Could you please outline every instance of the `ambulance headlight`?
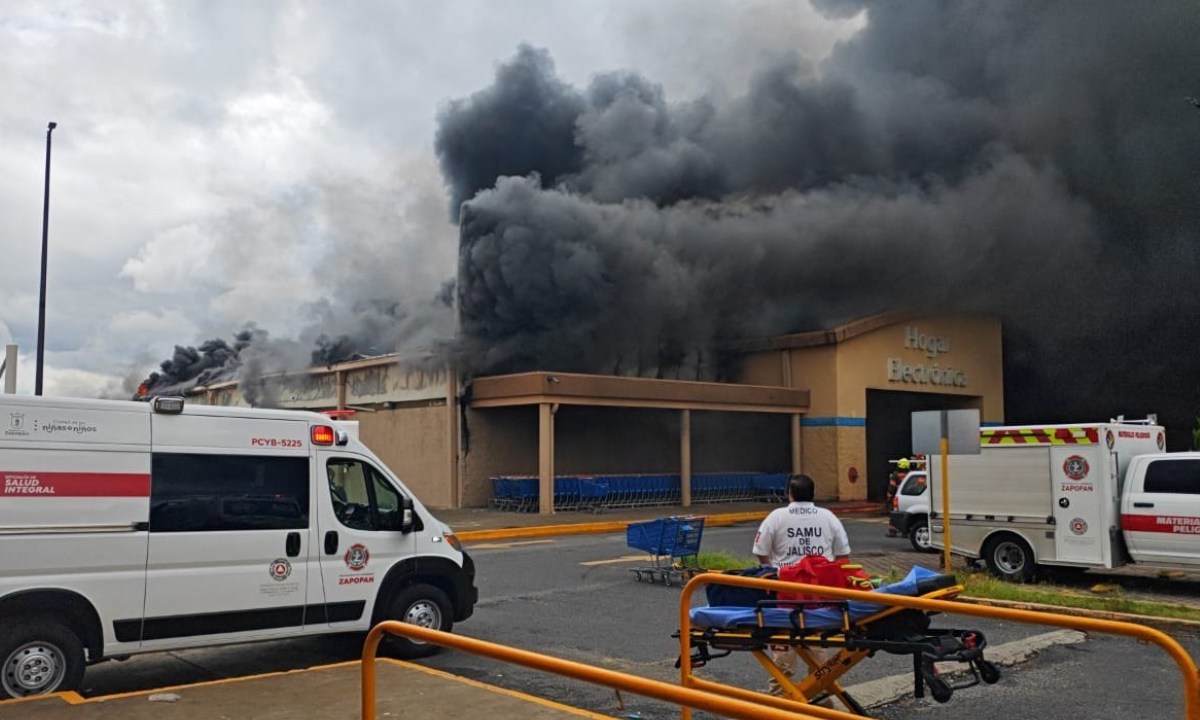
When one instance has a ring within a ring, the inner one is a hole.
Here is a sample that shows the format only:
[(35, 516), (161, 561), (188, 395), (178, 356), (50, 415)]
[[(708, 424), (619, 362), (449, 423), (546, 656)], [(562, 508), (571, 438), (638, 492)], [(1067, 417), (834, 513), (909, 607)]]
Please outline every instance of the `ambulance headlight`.
[(164, 414), (181, 414), (184, 408), (184, 399), (181, 397), (171, 397), (162, 396), (153, 398), (152, 405), (153, 412)]

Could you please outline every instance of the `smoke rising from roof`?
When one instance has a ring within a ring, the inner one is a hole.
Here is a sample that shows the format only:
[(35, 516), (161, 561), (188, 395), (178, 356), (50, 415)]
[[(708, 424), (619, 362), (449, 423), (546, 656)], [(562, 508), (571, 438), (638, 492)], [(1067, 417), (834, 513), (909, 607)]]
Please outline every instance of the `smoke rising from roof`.
[[(254, 288), (253, 299), (267, 297), (287, 308), (295, 323), (277, 336), (251, 325), (228, 340), (217, 338), (193, 347), (181, 347), (138, 387), (137, 397), (181, 392), (197, 386), (235, 379), (252, 405), (276, 405), (264, 376), (368, 356), (432, 346), (453, 336), (452, 281), (441, 275), (453, 256), (453, 230), (445, 221), (442, 195), (434, 183), (403, 178), (391, 183), (369, 185), (354, 179), (320, 178), (290, 192), (280, 193), (236, 210), (195, 231), (213, 249), (207, 258), (207, 270), (216, 281), (230, 282), (214, 302), (228, 315), (252, 316), (258, 310), (239, 292), (242, 287)], [(157, 257), (140, 261), (152, 266)]]
[[(815, 328), (886, 309), (995, 312), (1005, 320), (1007, 416), (1011, 421), (1075, 421), (1154, 410), (1187, 425), (1200, 404), (1200, 356), (1189, 347), (1200, 335), (1199, 237), (1200, 118), (1184, 98), (1200, 95), (1194, 66), (1200, 37), (1200, 4), (1179, 0), (1135, 5), (1117, 2), (892, 2), (820, 0), (817, 7), (842, 18), (866, 12), (866, 27), (817, 65), (798, 54), (780, 56), (756, 73), (740, 95), (671, 99), (654, 80), (628, 70), (599, 74), (584, 88), (560, 79), (548, 52), (525, 46), (498, 68), (494, 84), (443, 106), (434, 140), (454, 220), (461, 219), (457, 292), (461, 329), (453, 344), (446, 279), (423, 278), (420, 292), (405, 291), (399, 279), (420, 262), (390, 250), (401, 233), (377, 231), (394, 221), (383, 187), (364, 201), (344, 187), (318, 193), (319, 218), (294, 228), (320, 227), (339, 251), (331, 266), (340, 283), (317, 294), (310, 321), (285, 353), (293, 366), (430, 344), (449, 349), (469, 373), (549, 369), (711, 379), (728, 372), (719, 348), (739, 338)], [(169, 375), (209, 372), (224, 350), (179, 352)]]
[(1007, 326), (1009, 418), (1033, 421), (1096, 419), (1117, 412), (1160, 411), (1183, 423), (1200, 405), (1200, 361), (1176, 346), (1200, 337), (1196, 190), (1200, 187), (1200, 122), (1183, 98), (1197, 94), (1194, 66), (1200, 31), (1200, 7), (1193, 3), (1069, 3), (1033, 0), (1012, 5), (980, 2), (821, 2), (829, 13), (867, 12), (867, 26), (818, 66), (787, 56), (760, 72), (741, 97), (671, 102), (654, 82), (630, 71), (598, 75), (582, 90), (560, 80), (547, 53), (522, 46), (489, 88), (446, 106), (436, 144), (456, 216), (463, 197), (459, 279), (462, 358), (477, 372), (549, 369), (719, 377), (722, 365), (706, 358), (722, 342), (740, 337), (806, 329), (885, 309), (998, 312)]

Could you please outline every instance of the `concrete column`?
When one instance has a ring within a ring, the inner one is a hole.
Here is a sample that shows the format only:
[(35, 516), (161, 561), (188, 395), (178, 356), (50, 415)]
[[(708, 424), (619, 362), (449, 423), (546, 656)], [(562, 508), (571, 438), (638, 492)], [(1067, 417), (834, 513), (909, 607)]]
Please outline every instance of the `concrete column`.
[(554, 439), (554, 416), (552, 404), (542, 402), (539, 406), (539, 513), (545, 515), (554, 514), (554, 480), (555, 476), (554, 457), (555, 444)]
[(5, 350), (4, 371), (4, 394), (16, 394), (17, 381), (18, 346), (11, 344), (6, 346)]
[(802, 448), (801, 421), (803, 416), (799, 413), (790, 415), (791, 427), (792, 474), (801, 474), (803, 465), (802, 460)]
[(447, 476), (450, 488), (451, 506), (455, 508), (461, 507), (462, 488), (460, 483), (459, 466), (460, 429), (459, 424), (460, 411), (458, 393), (458, 379), (456, 369), (452, 365), (446, 370), (447, 376), (445, 427), (448, 437)]
[(690, 416), (690, 410), (685, 409), (681, 411), (680, 422), (680, 457), (681, 499), (681, 507), (690, 507), (692, 499), (691, 425)]
[(335, 372), (336, 398), (336, 410), (345, 410), (347, 405), (347, 401), (346, 376), (345, 372), (339, 370)]

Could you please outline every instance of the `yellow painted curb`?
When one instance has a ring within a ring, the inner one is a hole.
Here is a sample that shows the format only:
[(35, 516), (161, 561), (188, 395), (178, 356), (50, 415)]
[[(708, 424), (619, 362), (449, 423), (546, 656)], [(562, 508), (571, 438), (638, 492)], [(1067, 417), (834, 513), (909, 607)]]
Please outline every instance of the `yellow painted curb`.
[[(591, 534), (604, 534), (624, 531), (629, 524), (643, 521), (641, 520), (624, 520), (599, 522), (563, 524), (481, 530), (457, 532), (456, 536), (464, 543), (498, 540)], [(724, 526), (745, 522), (760, 521), (772, 510), (705, 515), (705, 527)]]
[(1177, 633), (1181, 632), (1194, 636), (1200, 636), (1200, 621), (1097, 610), (1018, 601), (1011, 601), (965, 596), (959, 596), (959, 601), (978, 605), (1043, 612), (1071, 616), (1133, 623), (1147, 626), (1169, 633)]

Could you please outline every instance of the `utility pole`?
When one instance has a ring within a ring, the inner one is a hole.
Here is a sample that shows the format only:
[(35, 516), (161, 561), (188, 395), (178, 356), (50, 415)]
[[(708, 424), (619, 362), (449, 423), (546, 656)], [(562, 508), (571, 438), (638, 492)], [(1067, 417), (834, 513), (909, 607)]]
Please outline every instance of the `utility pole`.
[(49, 121), (46, 137), (45, 177), (43, 215), (41, 259), (39, 306), (39, 318), (36, 357), (35, 382), (35, 395), (39, 396), (43, 395), (43, 378), (46, 302), (48, 243), (48, 216), (50, 181), (51, 139), (51, 134), (58, 124)]

